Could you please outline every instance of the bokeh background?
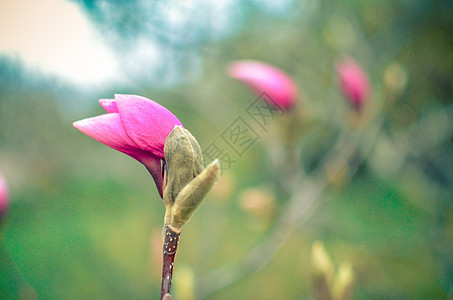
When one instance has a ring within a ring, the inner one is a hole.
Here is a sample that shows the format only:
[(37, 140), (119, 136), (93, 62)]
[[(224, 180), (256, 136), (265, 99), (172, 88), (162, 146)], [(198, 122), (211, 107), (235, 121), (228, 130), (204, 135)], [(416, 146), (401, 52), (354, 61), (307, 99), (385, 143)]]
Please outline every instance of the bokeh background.
[(303, 116), (300, 138), (295, 141), (300, 169), (314, 170), (337, 136), (340, 128), (348, 128), (353, 117), (338, 88), (334, 62), (343, 55), (353, 56), (368, 73), (372, 87), (370, 119), (380, 117), (383, 125), (367, 156), (359, 158), (355, 171), (345, 170), (333, 178), (315, 211), (293, 230), (284, 244), (265, 266), (208, 295), (197, 295), (197, 285), (219, 267), (241, 262), (253, 246), (265, 238), (290, 195), (278, 189), (274, 178), (286, 170), (270, 165), (266, 153), (267, 132), (260, 131), (260, 139), (226, 171), (183, 232), (176, 260), (174, 290), (176, 299), (190, 299), (204, 297), (211, 299), (304, 299), (310, 297), (310, 252), (314, 241), (322, 241), (335, 266), (349, 260), (355, 272), (355, 299), (444, 299), (453, 296), (453, 118), (453, 5), (451, 1), (377, 0), (358, 1), (292, 0), (279, 1), (255, 0), (192, 1), (20, 0), (0, 3), (0, 170), (9, 181), (11, 206), (1, 221), (0, 299), (34, 298), (47, 299), (155, 299), (160, 291), (160, 235), (165, 208), (146, 169), (132, 159), (89, 138), (72, 127), (72, 121), (103, 113), (96, 100), (118, 93), (139, 94), (155, 100), (169, 108), (197, 138), (204, 150), (257, 98), (247, 88), (229, 78), (225, 71), (231, 60), (256, 59), (272, 63), (292, 75), (300, 90), (298, 108)]

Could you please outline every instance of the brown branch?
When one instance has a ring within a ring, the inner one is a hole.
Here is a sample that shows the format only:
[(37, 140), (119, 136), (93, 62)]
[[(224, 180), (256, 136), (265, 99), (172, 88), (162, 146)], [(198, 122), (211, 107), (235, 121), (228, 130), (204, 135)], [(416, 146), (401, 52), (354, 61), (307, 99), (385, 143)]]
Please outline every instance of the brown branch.
[(179, 242), (180, 234), (176, 232), (166, 225), (164, 225), (164, 234), (163, 257), (163, 263), (161, 285), (161, 300), (168, 294), (170, 294), (171, 288), (174, 263), (175, 256)]

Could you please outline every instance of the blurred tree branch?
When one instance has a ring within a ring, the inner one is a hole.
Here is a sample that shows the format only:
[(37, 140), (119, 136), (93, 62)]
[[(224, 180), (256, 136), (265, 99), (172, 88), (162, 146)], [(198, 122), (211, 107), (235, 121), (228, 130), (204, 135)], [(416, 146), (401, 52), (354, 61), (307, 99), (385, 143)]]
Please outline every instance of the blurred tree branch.
[[(360, 132), (350, 132), (350, 134), (340, 135), (332, 149), (308, 177), (298, 174), (297, 178), (304, 178), (302, 184), (293, 194), (280, 213), (271, 231), (256, 245), (249, 252), (240, 262), (220, 268), (200, 278), (197, 288), (199, 298), (205, 298), (216, 292), (261, 269), (268, 264), (286, 242), (293, 230), (310, 218), (319, 205), (328, 199), (324, 194), (332, 177), (338, 174), (345, 166), (349, 165), (352, 158), (356, 156), (358, 151), (361, 150), (360, 161), (366, 160), (381, 131), (385, 119), (381, 116)], [(351, 172), (351, 176), (357, 171), (358, 163)]]

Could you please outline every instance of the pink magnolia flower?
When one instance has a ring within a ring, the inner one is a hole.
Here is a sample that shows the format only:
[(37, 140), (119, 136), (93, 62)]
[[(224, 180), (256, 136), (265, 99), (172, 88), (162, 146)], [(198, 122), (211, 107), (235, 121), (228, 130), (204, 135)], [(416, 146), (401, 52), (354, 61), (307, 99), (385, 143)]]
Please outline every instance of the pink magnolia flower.
[(6, 180), (3, 176), (4, 175), (0, 174), (0, 218), (1, 218), (7, 209), (9, 205), (9, 195), (8, 188)]
[(116, 94), (114, 99), (103, 99), (99, 100), (100, 105), (108, 112), (106, 114), (73, 122), (73, 126), (87, 135), (108, 146), (124, 153), (132, 157), (142, 163), (149, 171), (153, 177), (161, 197), (162, 195), (162, 175), (161, 160), (165, 161), (164, 154), (164, 150), (165, 140), (175, 126), (182, 126), (181, 122), (167, 109), (159, 104), (147, 98), (134, 95), (120, 95)]
[(291, 108), (297, 98), (298, 90), (296, 85), (290, 76), (278, 68), (269, 64), (263, 62), (250, 60), (234, 61), (229, 67), (228, 72), (231, 77), (245, 83), (258, 94), (260, 94), (264, 92), (271, 98), (272, 104), (285, 109)]
[(336, 68), (339, 79), (340, 88), (349, 101), (352, 106), (356, 109), (360, 109), (362, 107), (370, 92), (370, 85), (368, 77), (364, 70), (361, 67), (354, 59), (350, 58), (344, 58), (336, 63)]

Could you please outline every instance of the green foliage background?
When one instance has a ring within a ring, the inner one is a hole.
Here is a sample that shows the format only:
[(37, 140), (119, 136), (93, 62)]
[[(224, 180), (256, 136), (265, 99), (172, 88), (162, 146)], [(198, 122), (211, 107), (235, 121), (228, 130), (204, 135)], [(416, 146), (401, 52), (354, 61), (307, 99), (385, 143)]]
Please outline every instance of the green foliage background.
[[(188, 26), (197, 29), (194, 39), (183, 39), (165, 27), (165, 17), (156, 18), (153, 27), (179, 67), (179, 83), (161, 88), (146, 77), (124, 86), (111, 86), (93, 89), (81, 88), (29, 70), (20, 61), (4, 57), (0, 61), (0, 170), (10, 183), (11, 205), (6, 217), (1, 220), (0, 299), (15, 299), (30, 294), (29, 284), (40, 299), (155, 299), (160, 289), (160, 265), (153, 254), (150, 236), (161, 230), (164, 207), (147, 170), (128, 157), (86, 137), (72, 127), (72, 121), (103, 113), (96, 100), (118, 93), (139, 94), (156, 100), (171, 110), (197, 138), (204, 149), (256, 98), (246, 88), (228, 78), (224, 72), (229, 61), (237, 59), (260, 59), (279, 66), (293, 77), (301, 90), (300, 104), (308, 121), (299, 145), (305, 168), (312, 170), (329, 147), (338, 130), (348, 125), (348, 106), (338, 91), (334, 68), (335, 60), (344, 53), (355, 57), (369, 74), (373, 90), (374, 114), (384, 116), (384, 136), (377, 141), (370, 159), (361, 164), (356, 174), (328, 188), (328, 201), (320, 206), (309, 220), (294, 231), (283, 247), (265, 268), (212, 295), (209, 299), (301, 299), (310, 295), (310, 252), (313, 241), (322, 240), (335, 265), (350, 260), (356, 275), (355, 298), (440, 299), (453, 296), (452, 123), (453, 76), (453, 7), (449, 1), (290, 1), (290, 9), (270, 13), (260, 2), (244, 1), (234, 7), (237, 23), (230, 34), (220, 37), (210, 36), (209, 23), (196, 18)], [(240, 204), (240, 193), (247, 188), (264, 187), (277, 194), (277, 211), (287, 201), (288, 195), (278, 193), (273, 184), (275, 171), (268, 168), (264, 142), (259, 141), (225, 174), (234, 182), (227, 200), (218, 200), (210, 194), (183, 232), (176, 260), (175, 279), (181, 269), (193, 272), (195, 279), (220, 266), (241, 260), (252, 246), (264, 237), (270, 225), (244, 211)], [(120, 1), (112, 2), (117, 18), (108, 18), (98, 1), (79, 1), (87, 14), (102, 28), (109, 28), (113, 34), (112, 43), (134, 44), (134, 36), (147, 31), (140, 22), (147, 15), (125, 18), (138, 10), (135, 0), (125, 7)], [(385, 80), (389, 65), (401, 65), (408, 82), (397, 92), (391, 90)], [(201, 69), (196, 76), (191, 75), (193, 56), (201, 61)], [(211, 11), (201, 6), (194, 13), (203, 16)], [(184, 299), (175, 282), (175, 296)]]

